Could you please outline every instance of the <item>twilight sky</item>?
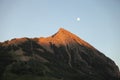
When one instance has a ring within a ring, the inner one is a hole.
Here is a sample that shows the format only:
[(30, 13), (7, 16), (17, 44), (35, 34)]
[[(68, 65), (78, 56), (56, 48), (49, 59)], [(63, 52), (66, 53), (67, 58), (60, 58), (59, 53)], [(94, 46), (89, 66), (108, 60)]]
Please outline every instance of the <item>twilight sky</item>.
[[(120, 0), (0, 0), (0, 42), (2, 42), (6, 40), (9, 40), (13, 38), (28, 37), (32, 38), (37, 37), (46, 37), (51, 35), (57, 32), (61, 26), (62, 27), (70, 31), (86, 41), (95, 47), (113, 60), (114, 60), (116, 64), (120, 67), (120, 40)], [(78, 16), (80, 19), (80, 21), (77, 21)]]

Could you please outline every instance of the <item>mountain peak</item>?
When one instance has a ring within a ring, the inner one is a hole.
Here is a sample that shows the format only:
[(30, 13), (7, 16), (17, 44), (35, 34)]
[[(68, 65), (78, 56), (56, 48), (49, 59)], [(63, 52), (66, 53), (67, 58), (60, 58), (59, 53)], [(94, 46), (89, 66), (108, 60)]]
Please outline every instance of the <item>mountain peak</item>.
[(56, 35), (62, 35), (59, 37), (65, 37), (65, 35), (69, 36), (68, 35), (70, 36), (71, 32), (68, 31), (63, 28), (60, 28), (57, 33), (52, 36), (56, 36), (54, 35), (58, 36)]
[[(16, 76), (18, 80), (29, 79), (31, 78), (31, 80), (40, 79), (42, 78), (44, 80), (48, 79), (53, 80), (61, 80), (59, 79), (66, 80), (74, 80), (76, 77), (76, 80), (81, 80), (79, 79), (88, 80), (120, 80), (120, 74), (119, 69), (115, 63), (113, 61), (97, 50), (88, 43), (83, 40), (72, 33), (62, 28), (60, 28), (57, 33), (52, 36), (45, 38), (44, 37), (38, 38), (16, 38), (6, 42), (0, 43), (0, 80), (15, 80)], [(37, 76), (33, 78), (32, 75)], [(28, 78), (24, 77), (27, 76)], [(8, 76), (9, 78), (9, 79), (7, 78)], [(13, 75), (8, 75), (11, 74)]]
[(67, 30), (63, 28), (60, 28), (56, 34), (52, 35), (52, 37), (63, 37), (61, 38), (65, 37), (63, 38), (69, 38), (78, 37), (76, 35)]
[(66, 30), (67, 29), (61, 28), (60, 28), (58, 32), (70, 32)]
[(60, 31), (67, 31), (65, 29), (61, 27), (59, 30)]
[(49, 37), (45, 38), (40, 38), (39, 40), (40, 44), (44, 45), (42, 46), (48, 49), (48, 51), (51, 51), (50, 46), (49, 48), (50, 44), (50, 43), (54, 44), (58, 47), (62, 46), (61, 45), (66, 47), (67, 45), (69, 48), (79, 46), (77, 45), (85, 46), (92, 49), (96, 49), (95, 48), (80, 38), (74, 34), (68, 31), (63, 28), (60, 28), (57, 33)]
[(64, 29), (65, 28), (60, 28), (58, 32), (55, 34), (54, 33), (54, 38), (61, 39), (61, 41), (64, 41), (67, 45), (67, 43), (70, 44), (75, 43), (79, 43), (81, 45), (91, 48), (95, 49), (95, 48), (85, 41), (74, 34), (69, 31)]

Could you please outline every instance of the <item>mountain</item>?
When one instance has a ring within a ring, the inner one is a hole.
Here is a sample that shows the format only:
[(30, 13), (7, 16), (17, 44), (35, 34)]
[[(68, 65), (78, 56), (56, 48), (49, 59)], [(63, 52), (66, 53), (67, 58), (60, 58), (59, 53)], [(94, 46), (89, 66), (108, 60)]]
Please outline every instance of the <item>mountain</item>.
[(46, 38), (42, 37), (38, 38), (16, 38), (9, 41), (1, 42), (0, 45), (0, 80), (120, 80), (120, 72), (116, 64), (111, 59), (107, 57), (102, 53), (88, 43), (78, 37), (74, 34), (62, 28), (60, 28), (58, 32), (55, 34), (51, 36)]

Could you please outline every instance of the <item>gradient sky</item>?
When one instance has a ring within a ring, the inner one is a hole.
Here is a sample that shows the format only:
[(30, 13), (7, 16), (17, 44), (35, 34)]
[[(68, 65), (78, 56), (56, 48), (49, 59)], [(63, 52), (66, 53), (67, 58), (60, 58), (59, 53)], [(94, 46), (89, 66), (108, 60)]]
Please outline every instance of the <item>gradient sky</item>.
[[(55, 33), (59, 30), (60, 26), (66, 29), (75, 34), (89, 43), (105, 54), (107, 56), (114, 60), (116, 64), (120, 67), (120, 18), (120, 0), (0, 0), (0, 42), (2, 42), (6, 40), (9, 40), (13, 38), (28, 37), (32, 38), (37, 37), (42, 37), (42, 36), (46, 37), (51, 35)], [(81, 21), (76, 21), (77, 17), (79, 17)]]

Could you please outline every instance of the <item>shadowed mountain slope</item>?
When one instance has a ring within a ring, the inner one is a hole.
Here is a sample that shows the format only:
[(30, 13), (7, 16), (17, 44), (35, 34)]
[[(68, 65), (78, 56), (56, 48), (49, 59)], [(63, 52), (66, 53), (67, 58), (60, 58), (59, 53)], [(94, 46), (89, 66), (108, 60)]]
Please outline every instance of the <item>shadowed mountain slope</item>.
[(107, 57), (102, 53), (88, 43), (78, 37), (70, 32), (62, 28), (60, 28), (58, 32), (55, 34), (49, 37), (45, 38), (44, 37), (38, 38), (16, 38), (9, 41), (7, 41), (0, 43), (0, 76), (1, 80), (28, 80), (26, 79), (33, 80), (119, 80), (120, 78), (120, 73), (118, 68), (116, 64), (111, 59)]

